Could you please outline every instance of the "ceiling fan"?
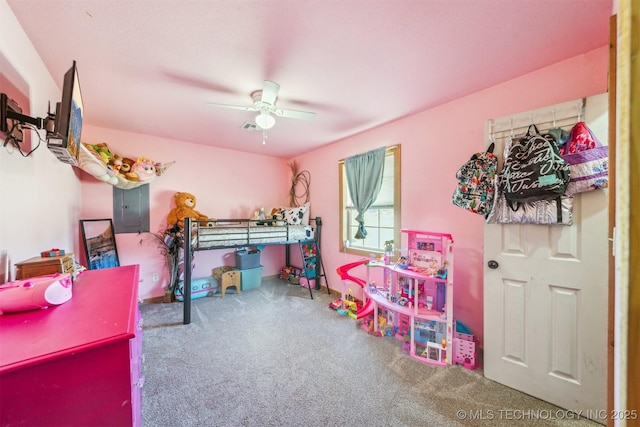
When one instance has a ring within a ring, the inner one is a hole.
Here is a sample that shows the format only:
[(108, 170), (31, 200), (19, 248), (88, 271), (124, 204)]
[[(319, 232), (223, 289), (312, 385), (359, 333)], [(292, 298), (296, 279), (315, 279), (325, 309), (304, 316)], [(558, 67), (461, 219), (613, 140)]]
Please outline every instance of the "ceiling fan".
[(253, 104), (250, 106), (242, 106), (214, 103), (207, 104), (218, 107), (248, 111), (259, 112), (255, 119), (257, 126), (264, 130), (272, 128), (275, 124), (275, 120), (274, 116), (297, 119), (310, 120), (316, 118), (316, 113), (312, 112), (301, 111), (279, 108), (275, 105), (280, 87), (280, 85), (271, 81), (265, 80), (263, 85), (263, 89), (252, 93)]

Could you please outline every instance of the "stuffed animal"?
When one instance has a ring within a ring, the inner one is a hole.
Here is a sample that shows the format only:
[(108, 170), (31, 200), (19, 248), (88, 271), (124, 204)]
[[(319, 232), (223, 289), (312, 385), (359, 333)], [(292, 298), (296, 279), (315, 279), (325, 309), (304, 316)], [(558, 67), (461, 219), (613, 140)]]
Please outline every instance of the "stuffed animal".
[(155, 172), (157, 176), (161, 176), (167, 169), (175, 163), (175, 161), (172, 161), (168, 163), (158, 163), (160, 162), (155, 163)]
[(209, 217), (195, 210), (196, 202), (195, 196), (189, 193), (183, 192), (178, 192), (174, 195), (176, 207), (171, 210), (167, 217), (167, 222), (169, 226), (175, 225), (176, 224), (183, 228), (184, 224), (184, 218), (190, 218), (196, 220), (204, 220), (209, 219)]
[(114, 153), (109, 161), (108, 166), (110, 169), (119, 174), (123, 163), (122, 159), (119, 155)]
[(280, 226), (284, 225), (283, 216), (282, 212), (280, 208), (273, 208), (271, 211), (270, 215), (270, 219), (275, 220), (275, 222), (273, 221), (270, 222), (270, 225), (275, 226)]
[(122, 158), (122, 163), (120, 171), (121, 175), (122, 175), (127, 179), (135, 182), (139, 181), (138, 175), (134, 172), (131, 169), (135, 162), (134, 160), (124, 157), (126, 158)]
[(100, 160), (106, 165), (108, 165), (111, 158), (113, 154), (106, 143), (101, 143), (97, 144), (84, 144), (92, 153), (96, 157)]
[(139, 181), (146, 181), (156, 177), (156, 173), (155, 166), (154, 162), (148, 159), (141, 157), (131, 166), (131, 171), (137, 175)]

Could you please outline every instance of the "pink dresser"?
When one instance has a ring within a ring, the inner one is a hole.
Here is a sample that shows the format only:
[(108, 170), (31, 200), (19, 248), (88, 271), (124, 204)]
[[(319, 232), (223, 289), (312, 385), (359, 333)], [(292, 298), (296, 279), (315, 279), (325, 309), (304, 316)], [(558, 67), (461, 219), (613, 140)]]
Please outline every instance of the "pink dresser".
[(73, 298), (66, 303), (46, 309), (0, 315), (0, 426), (141, 426), (142, 348), (142, 326), (137, 301), (139, 268), (134, 265), (107, 269), (85, 271), (79, 275), (73, 285)]

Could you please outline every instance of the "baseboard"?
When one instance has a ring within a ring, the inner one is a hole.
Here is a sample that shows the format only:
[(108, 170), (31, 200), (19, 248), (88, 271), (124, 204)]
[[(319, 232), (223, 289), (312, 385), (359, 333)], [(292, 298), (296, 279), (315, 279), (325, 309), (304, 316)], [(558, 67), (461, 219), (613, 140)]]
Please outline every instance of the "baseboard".
[(159, 297), (155, 297), (144, 299), (143, 299), (141, 303), (144, 304), (151, 304), (160, 303), (164, 302), (164, 297), (162, 296), (157, 296)]

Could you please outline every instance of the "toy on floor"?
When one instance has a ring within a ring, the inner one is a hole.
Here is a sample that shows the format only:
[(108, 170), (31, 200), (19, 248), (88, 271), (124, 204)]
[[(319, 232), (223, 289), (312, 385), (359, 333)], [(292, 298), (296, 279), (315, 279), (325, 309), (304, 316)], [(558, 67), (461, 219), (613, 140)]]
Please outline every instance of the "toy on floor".
[(338, 298), (333, 301), (334, 302), (329, 303), (329, 307), (334, 310), (338, 310), (337, 309), (342, 307), (342, 299), (340, 298)]
[[(362, 288), (363, 307), (357, 311), (355, 317), (361, 320), (361, 328), (371, 334), (379, 336), (394, 336), (401, 341), (403, 351), (416, 360), (438, 366), (453, 364), (454, 331), (453, 302), (453, 239), (449, 233), (429, 232), (405, 229), (401, 231), (406, 238), (406, 249), (400, 249), (405, 253), (399, 257), (396, 262), (385, 263), (373, 262), (374, 257), (339, 267), (337, 271), (342, 281), (342, 295), (347, 299), (349, 282), (356, 284)], [(466, 353), (460, 355), (459, 363), (474, 366), (475, 355)], [(356, 267), (363, 264), (366, 276), (362, 279), (355, 277)], [(379, 287), (375, 286), (374, 280), (383, 285)], [(468, 344), (458, 344), (460, 350)], [(385, 253), (390, 252), (390, 248), (385, 248)], [(345, 306), (351, 303), (344, 301)]]
[(455, 325), (455, 332), (453, 342), (453, 363), (463, 365), (464, 368), (471, 370), (479, 367), (478, 355), (477, 352), (479, 344), (478, 339), (472, 335), (468, 328), (460, 322), (456, 320)]
[[(343, 299), (345, 302), (342, 307), (344, 309), (348, 308), (346, 302), (349, 297), (353, 298), (350, 290), (347, 291), (347, 283), (349, 282), (353, 283), (362, 288), (366, 285), (366, 281), (360, 278), (351, 275), (349, 271), (358, 266), (368, 263), (369, 259), (363, 258), (361, 260), (338, 267), (336, 271), (340, 277), (342, 282), (342, 291)], [(358, 319), (369, 314), (373, 308), (369, 306), (365, 308), (361, 304), (358, 308), (362, 307), (362, 312), (358, 313), (356, 310), (351, 317)]]
[[(204, 278), (196, 278), (191, 280), (191, 298), (192, 300), (200, 298), (212, 296), (219, 291), (220, 287), (217, 279), (213, 277), (206, 277)], [(184, 301), (184, 281), (179, 281), (178, 286), (175, 287), (174, 294), (177, 301)]]
[(354, 298), (352, 294), (347, 294), (344, 300), (344, 306), (347, 313), (351, 318), (357, 319), (358, 313), (362, 307), (362, 303)]
[(374, 308), (372, 299), (369, 299), (355, 314), (355, 318), (358, 320), (373, 313)]

